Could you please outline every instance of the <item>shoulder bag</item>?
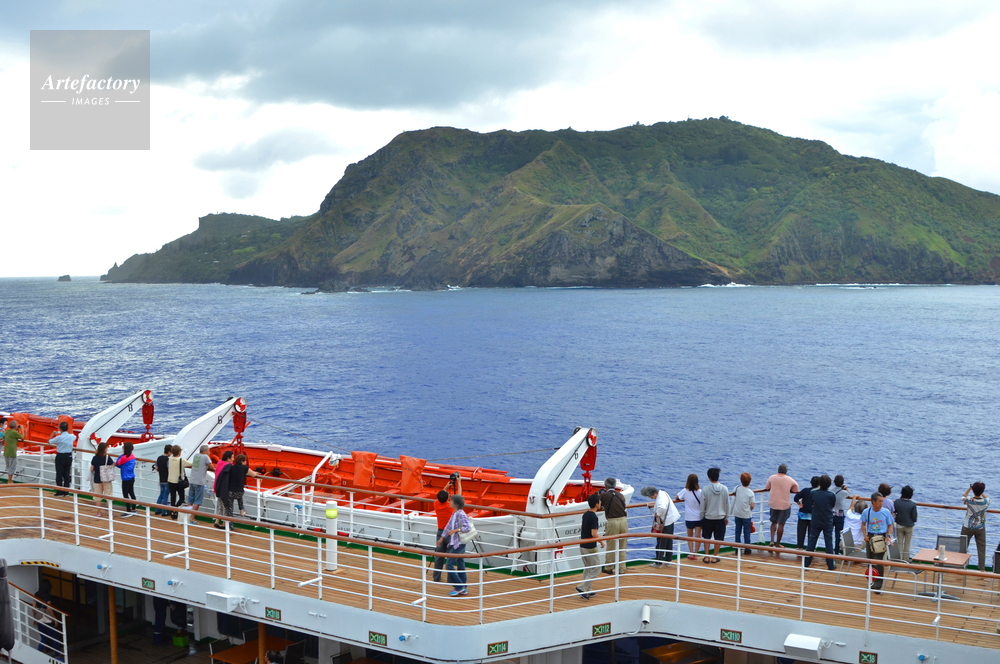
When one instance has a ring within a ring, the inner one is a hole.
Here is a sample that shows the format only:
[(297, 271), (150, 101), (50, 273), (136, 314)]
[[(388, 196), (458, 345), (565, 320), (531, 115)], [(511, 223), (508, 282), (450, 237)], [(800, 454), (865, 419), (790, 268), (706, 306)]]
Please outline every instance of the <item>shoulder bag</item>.
[(105, 457), (103, 464), (98, 467), (100, 483), (110, 483), (114, 481), (115, 477), (115, 466), (113, 461), (111, 461), (109, 457)]
[(188, 489), (190, 484), (185, 472), (184, 461), (182, 457), (179, 460), (180, 473), (180, 477), (179, 484), (180, 489), (184, 490)]

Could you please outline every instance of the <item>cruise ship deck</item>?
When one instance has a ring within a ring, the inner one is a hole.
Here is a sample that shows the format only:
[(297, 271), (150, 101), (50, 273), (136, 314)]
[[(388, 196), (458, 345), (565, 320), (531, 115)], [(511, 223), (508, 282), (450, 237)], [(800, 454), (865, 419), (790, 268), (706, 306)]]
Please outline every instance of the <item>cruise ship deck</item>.
[[(597, 595), (587, 601), (574, 590), (581, 573), (557, 573), (552, 565), (539, 565), (529, 573), (516, 563), (519, 550), (505, 552), (513, 562), (508, 568), (480, 566), (477, 554), (467, 554), (468, 596), (448, 598), (449, 585), (431, 580), (432, 555), (426, 550), (238, 519), (236, 531), (218, 530), (204, 517), (192, 525), (157, 516), (141, 508), (135, 518), (95, 518), (94, 505), (84, 492), (57, 499), (45, 485), (0, 486), (0, 540), (9, 565), (42, 560), (104, 584), (165, 596), (207, 610), (224, 611), (294, 628), (340, 644), (373, 645), (418, 661), (499, 661), (527, 657), (539, 662), (574, 661), (572, 656), (552, 660), (553, 653), (571, 653), (585, 643), (633, 634), (655, 635), (808, 661), (866, 662), (959, 661), (1000, 661), (998, 576), (953, 567), (938, 576), (936, 566), (899, 563), (889, 567), (883, 594), (870, 591), (864, 573), (868, 566), (856, 558), (833, 556), (838, 570), (827, 571), (823, 553), (816, 553), (811, 569), (803, 566), (802, 551), (755, 546), (726, 551), (719, 564), (705, 564), (701, 557), (680, 559), (659, 568), (651, 565), (648, 533), (631, 532), (628, 572), (599, 576), (593, 585)], [(674, 547), (686, 550), (688, 543), (677, 537)], [(555, 555), (576, 555), (567, 547)], [(952, 597), (938, 602), (933, 593)]]

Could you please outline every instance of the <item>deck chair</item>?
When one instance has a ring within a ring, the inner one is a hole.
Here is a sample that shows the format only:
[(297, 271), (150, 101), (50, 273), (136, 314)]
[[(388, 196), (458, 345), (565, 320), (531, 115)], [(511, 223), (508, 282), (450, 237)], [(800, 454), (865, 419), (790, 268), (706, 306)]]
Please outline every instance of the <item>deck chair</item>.
[(304, 664), (304, 653), (305, 641), (300, 641), (287, 646), (284, 653), (284, 660), (285, 664)]
[[(917, 598), (916, 589), (917, 576), (925, 573), (920, 570), (915, 570), (906, 568), (890, 567), (893, 574), (892, 588), (894, 588), (897, 578), (900, 573), (913, 575), (913, 598), (915, 602)], [(902, 562), (907, 563), (911, 561), (902, 559), (897, 541), (893, 541), (888, 547), (889, 557), (888, 561), (895, 562)]]
[[(945, 550), (964, 554), (967, 553), (968, 543), (968, 537), (965, 535), (942, 535), (937, 535), (935, 549), (940, 549), (941, 545), (945, 546)], [(967, 577), (963, 574), (963, 586), (967, 586)]]
[(234, 646), (229, 638), (225, 638), (209, 643), (209, 650), (210, 656), (221, 652)]
[(841, 576), (845, 571), (849, 572), (850, 566), (855, 562), (867, 564), (868, 562), (867, 553), (865, 547), (856, 545), (853, 539), (853, 536), (850, 530), (845, 530), (842, 534), (843, 555), (854, 560), (841, 561), (841, 567), (838, 573), (837, 582), (839, 583)]

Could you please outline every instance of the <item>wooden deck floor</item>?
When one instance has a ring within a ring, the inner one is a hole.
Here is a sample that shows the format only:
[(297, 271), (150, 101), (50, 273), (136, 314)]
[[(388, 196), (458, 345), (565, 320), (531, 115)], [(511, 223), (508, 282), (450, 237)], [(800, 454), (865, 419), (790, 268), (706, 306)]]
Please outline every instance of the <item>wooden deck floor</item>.
[[(619, 578), (618, 597), (623, 600), (676, 601), (739, 612), (799, 619), (809, 622), (864, 629), (866, 593), (861, 565), (857, 565), (837, 583), (837, 572), (829, 573), (818, 558), (805, 575), (803, 595), (797, 556), (749, 556), (741, 562), (741, 585), (737, 591), (737, 560), (730, 554), (719, 564), (706, 565), (699, 560), (682, 560), (678, 583), (677, 562), (658, 569), (646, 564), (635, 565)], [(482, 622), (496, 622), (550, 612), (550, 578), (525, 577), (475, 569), (468, 570), (468, 597), (454, 599), (446, 596), (452, 586), (432, 582), (420, 559), (376, 552), (372, 555), (373, 587), (371, 610), (439, 624), (470, 625)], [(961, 602), (943, 602), (939, 640), (999, 649), (1000, 596), (994, 596), (984, 580), (969, 578), (968, 587), (960, 592)], [(870, 630), (934, 640), (936, 631), (932, 623), (939, 607), (927, 597), (912, 598), (913, 576), (901, 575), (894, 592), (871, 596)], [(275, 540), (275, 589), (295, 595), (317, 597), (318, 585), (298, 587), (298, 583), (319, 577), (318, 543), (276, 535)], [(364, 609), (369, 608), (367, 548), (339, 548), (339, 572), (322, 574), (323, 600)], [(239, 530), (230, 537), (233, 568), (229, 574), (235, 580), (265, 587), (271, 586), (268, 532)], [(37, 490), (5, 491), (0, 494), (0, 538), (39, 538)], [(226, 576), (224, 533), (205, 522), (190, 526), (191, 570), (215, 576)], [(552, 611), (569, 611), (589, 604), (615, 601), (615, 578), (601, 574), (594, 584), (598, 596), (585, 601), (573, 590), (581, 575), (556, 576)], [(184, 556), (163, 560), (164, 555), (183, 550), (183, 526), (177, 522), (155, 515), (151, 520), (153, 562), (183, 568)], [(114, 554), (146, 559), (146, 516), (141, 512), (131, 519), (115, 519)], [(46, 539), (74, 543), (71, 499), (45, 495)], [(110, 543), (96, 538), (107, 533), (107, 520), (94, 518), (94, 506), (81, 499), (81, 545), (108, 552)], [(426, 609), (414, 603), (426, 588)]]

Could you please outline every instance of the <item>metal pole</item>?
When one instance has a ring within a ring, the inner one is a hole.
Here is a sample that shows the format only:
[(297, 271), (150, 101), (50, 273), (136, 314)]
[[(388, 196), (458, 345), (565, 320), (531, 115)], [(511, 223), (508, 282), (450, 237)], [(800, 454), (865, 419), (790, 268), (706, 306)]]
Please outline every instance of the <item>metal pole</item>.
[(152, 558), (151, 537), (151, 520), (152, 510), (147, 507), (145, 512), (146, 516), (146, 544), (147, 562), (151, 562)]
[(681, 566), (683, 559), (682, 549), (678, 540), (674, 540), (673, 543), (676, 555), (676, 579), (675, 602), (680, 602), (680, 582)]
[(484, 559), (480, 557), (479, 564), (479, 623), (483, 625), (484, 599), (484, 580), (485, 566)]
[(223, 521), (224, 526), (225, 540), (226, 579), (231, 579), (231, 564), (230, 529), (231, 523), (227, 521)]
[[(866, 579), (866, 597), (865, 620), (865, 645), (867, 646), (868, 640), (867, 642), (868, 636), (870, 615), (871, 601), (871, 576), (869, 575)], [(870, 564), (868, 569), (871, 569)]]
[(40, 525), (41, 539), (45, 539), (45, 528), (44, 497), (43, 488), (38, 488), (39, 498)]
[[(554, 613), (554, 558), (551, 554), (551, 550), (550, 549), (549, 566), (550, 570), (549, 579), (549, 588), (550, 592), (549, 605), (549, 612)], [(617, 584), (617, 572), (616, 574), (616, 586)], [(617, 589), (616, 591), (616, 601), (617, 599)]]
[(317, 537), (317, 554), (318, 576), (319, 579), (318, 584), (318, 599), (322, 600), (323, 582), (323, 570), (324, 566), (323, 545), (322, 538)]
[(262, 518), (262, 513), (263, 509), (262, 504), (262, 500), (263, 498), (261, 490), (261, 480), (259, 474), (256, 479), (257, 491), (257, 508), (256, 521), (260, 522)]
[(742, 551), (738, 546), (736, 551), (737, 555), (737, 573), (736, 596), (736, 612), (739, 612), (740, 599), (741, 577), (741, 567)]
[(271, 589), (275, 589), (275, 551), (274, 528), (269, 528), (269, 541), (270, 563), (270, 577)]
[(804, 556), (799, 556), (800, 564), (800, 616), (799, 620), (802, 621), (804, 614), (804, 600), (805, 570)]
[(73, 493), (73, 505), (74, 523), (75, 543), (78, 547), (80, 544), (80, 532), (79, 509), (79, 496), (77, 493)]
[(350, 511), (349, 520), (349, 526), (350, 526), (348, 535), (353, 536), (355, 531), (354, 526), (354, 514), (355, 510), (354, 503), (354, 493), (353, 491), (349, 493), (349, 507)]
[(338, 550), (337, 546), (338, 524), (338, 503), (335, 501), (326, 501), (326, 528), (327, 540), (326, 571), (336, 571), (338, 566)]
[(111, 664), (118, 664), (117, 620), (116, 611), (116, 604), (115, 587), (108, 584), (109, 625), (111, 656)]
[(427, 566), (427, 556), (423, 554), (421, 556), (421, 598), (422, 616), (421, 618), (422, 622), (426, 622), (427, 590), (427, 575), (425, 569)]
[(66, 661), (66, 656), (68, 652), (68, 638), (66, 626), (66, 615), (60, 612), (59, 617), (61, 622), (62, 634), (62, 649), (63, 661)]
[(108, 516), (108, 528), (110, 553), (114, 554), (114, 532), (113, 509), (113, 501), (109, 500), (106, 500), (106, 504)]
[(400, 498), (400, 545), (405, 547), (405, 506), (403, 498)]
[(368, 609), (372, 611), (373, 605), (373, 572), (372, 545), (368, 545)]
[(182, 523), (183, 527), (183, 536), (185, 555), (184, 553), (185, 565), (185, 570), (190, 570), (190, 552), (189, 529), (189, 522), (184, 514)]

